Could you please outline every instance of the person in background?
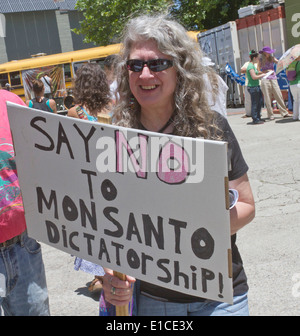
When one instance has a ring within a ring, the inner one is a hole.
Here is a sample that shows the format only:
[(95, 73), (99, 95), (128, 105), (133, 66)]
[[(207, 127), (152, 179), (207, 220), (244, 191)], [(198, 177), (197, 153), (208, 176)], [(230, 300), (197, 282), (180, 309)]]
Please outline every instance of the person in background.
[[(69, 117), (78, 118), (94, 122), (98, 122), (98, 116), (101, 112), (107, 114), (109, 111), (110, 95), (110, 91), (106, 75), (99, 65), (95, 63), (86, 63), (77, 71), (73, 89), (73, 93), (76, 104), (68, 110), (67, 116)], [(89, 291), (94, 292), (102, 289), (102, 277), (104, 272), (102, 267), (78, 257), (75, 257), (74, 268), (76, 271), (80, 270), (95, 276), (89, 286)]]
[(257, 125), (262, 124), (265, 122), (261, 118), (261, 111), (263, 104), (263, 98), (259, 80), (263, 78), (266, 74), (259, 74), (256, 66), (255, 65), (258, 61), (259, 54), (253, 49), (250, 53), (250, 60), (249, 64), (247, 68), (246, 77), (247, 75), (248, 84), (247, 89), (250, 95), (251, 99), (251, 113), (253, 124)]
[(47, 72), (40, 78), (44, 85), (44, 97), (49, 98), (47, 99), (52, 99), (52, 81), (51, 77), (50, 77), (48, 72)]
[[(300, 57), (298, 57), (295, 61), (290, 64), (287, 69), (287, 76), (289, 80), (290, 86), (290, 90), (292, 95), (293, 101), (293, 120), (300, 120)], [(291, 78), (290, 76), (291, 73)]]
[(0, 314), (1, 316), (1, 306), (6, 316), (49, 316), (50, 314), (45, 272), (44, 266), (42, 258), (41, 247), (39, 243), (27, 235), (23, 204), (16, 167), (12, 139), (6, 105), (7, 101), (22, 105), (25, 105), (21, 98), (12, 93), (5, 90), (0, 90), (0, 189), (1, 193), (0, 202)]
[(278, 107), (280, 113), (283, 118), (290, 116), (286, 108), (282, 95), (281, 91), (278, 84), (277, 77), (275, 71), (275, 65), (279, 61), (272, 55), (276, 50), (272, 49), (268, 46), (264, 46), (259, 52), (261, 56), (258, 61), (258, 70), (265, 74), (271, 71), (273, 71), (268, 77), (261, 81), (261, 88), (264, 98), (265, 103), (267, 110), (268, 117), (270, 120), (274, 120), (274, 117), (272, 103), (272, 96), (277, 102)]
[(44, 93), (44, 86), (43, 81), (39, 79), (35, 79), (34, 81), (33, 79), (33, 91), (35, 98), (26, 101), (27, 106), (33, 108), (40, 110), (46, 111), (48, 112), (57, 113), (57, 108), (55, 100), (45, 98)]
[(214, 64), (208, 57), (203, 57), (203, 64), (206, 68), (206, 72), (204, 75), (204, 82), (207, 87), (206, 90), (208, 102), (211, 109), (216, 111), (220, 113), (227, 118), (227, 92), (229, 88), (222, 78), (216, 72), (213, 68)]
[(119, 57), (116, 53), (111, 55), (107, 56), (104, 61), (104, 70), (106, 74), (110, 89), (111, 94), (112, 104), (116, 103), (117, 96), (116, 91), (117, 87), (116, 74), (116, 67), (118, 63)]
[[(245, 77), (245, 84), (244, 89), (245, 101), (244, 106), (245, 104), (245, 109), (246, 115), (243, 117), (251, 117), (251, 98), (250, 94), (247, 89), (248, 83), (248, 79), (246, 75)], [(247, 72), (247, 70), (250, 60), (249, 58), (249, 61), (245, 62), (241, 69), (241, 72), (242, 74), (246, 74)], [(254, 63), (254, 65), (257, 69), (257, 63)], [(250, 54), (249, 57), (250, 58)]]
[(95, 63), (86, 63), (77, 71), (73, 89), (73, 94), (76, 104), (68, 110), (68, 116), (98, 122), (98, 114), (102, 113), (109, 114), (110, 91), (106, 75), (99, 65)]
[(206, 95), (203, 75), (206, 71), (202, 63), (202, 52), (198, 44), (187, 36), (186, 30), (177, 22), (162, 16), (148, 15), (133, 18), (127, 25), (122, 43), (123, 48), (117, 74), (119, 99), (113, 110), (116, 125), (174, 135), (227, 141), (229, 148), (229, 187), (238, 190), (239, 199), (235, 206), (230, 210), (233, 274), (233, 290), (234, 294), (233, 305), (195, 297), (155, 285), (151, 283), (138, 280), (126, 274), (125, 282), (113, 275), (113, 270), (105, 268), (105, 274), (103, 278), (103, 290), (105, 298), (110, 304), (121, 306), (132, 301), (132, 283), (137, 282), (136, 290), (137, 314), (141, 316), (178, 315), (248, 315), (247, 280), (236, 243), (236, 232), (253, 220), (255, 213), (255, 208), (253, 196), (247, 175), (248, 167), (241, 152), (238, 142), (233, 133), (226, 118), (219, 113), (211, 110)]

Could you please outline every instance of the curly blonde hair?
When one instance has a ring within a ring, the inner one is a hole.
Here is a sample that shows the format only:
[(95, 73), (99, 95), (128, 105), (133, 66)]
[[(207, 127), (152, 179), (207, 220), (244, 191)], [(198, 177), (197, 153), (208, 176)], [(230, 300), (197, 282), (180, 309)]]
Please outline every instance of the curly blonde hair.
[(174, 126), (173, 134), (182, 136), (211, 138), (215, 138), (218, 128), (215, 123), (215, 113), (211, 110), (206, 97), (205, 86), (203, 79), (203, 74), (209, 71), (202, 63), (203, 54), (197, 42), (188, 37), (187, 32), (181, 24), (163, 15), (143, 15), (138, 17), (131, 19), (124, 30), (122, 48), (117, 71), (119, 99), (114, 109), (114, 117), (117, 124), (122, 126), (136, 128), (140, 127), (139, 119), (141, 107), (134, 98), (130, 90), (129, 83), (129, 74), (126, 66), (126, 62), (129, 58), (131, 47), (137, 42), (151, 40), (155, 41), (159, 50), (163, 53), (172, 57), (174, 66), (177, 73), (177, 83), (174, 95), (175, 108), (172, 119)]

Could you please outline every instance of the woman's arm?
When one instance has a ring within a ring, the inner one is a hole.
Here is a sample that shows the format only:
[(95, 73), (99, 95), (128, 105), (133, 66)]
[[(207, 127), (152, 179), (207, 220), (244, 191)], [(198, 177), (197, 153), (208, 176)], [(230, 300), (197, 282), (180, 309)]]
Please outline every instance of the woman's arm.
[(234, 234), (243, 227), (249, 223), (254, 219), (255, 215), (255, 204), (253, 195), (249, 180), (247, 174), (244, 174), (243, 176), (235, 180), (229, 182), (229, 188), (235, 189), (239, 192), (239, 197), (238, 201), (234, 207), (230, 210), (230, 214), (231, 234)]
[(51, 99), (49, 101), (50, 106), (53, 111), (53, 113), (57, 113), (57, 108), (55, 100)]
[(68, 117), (79, 118), (78, 113), (77, 114), (76, 109), (77, 105), (73, 107), (68, 110), (67, 115)]
[(242, 67), (240, 71), (241, 71), (242, 75), (243, 74), (247, 72), (247, 68), (249, 64), (249, 62), (246, 62)]
[(265, 76), (264, 72), (263, 74), (256, 75), (255, 71), (254, 69), (250, 69), (250, 74), (253, 80), (258, 80), (264, 77)]

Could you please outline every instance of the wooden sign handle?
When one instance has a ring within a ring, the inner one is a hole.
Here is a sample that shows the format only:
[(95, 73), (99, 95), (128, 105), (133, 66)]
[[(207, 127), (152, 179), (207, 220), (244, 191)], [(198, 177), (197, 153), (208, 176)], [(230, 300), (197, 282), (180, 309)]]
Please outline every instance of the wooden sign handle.
[(98, 121), (98, 122), (106, 124), (112, 124), (112, 119), (110, 115), (104, 113), (100, 113), (97, 115)]
[[(129, 316), (129, 311), (128, 313), (129, 308), (128, 304), (124, 306), (116, 306), (116, 316)], [(121, 280), (126, 280), (126, 275), (122, 273), (115, 271), (112, 273)]]
[[(123, 306), (116, 306), (116, 316), (129, 316), (129, 311), (128, 313), (129, 307), (128, 303), (127, 305)], [(112, 124), (112, 117), (107, 114), (101, 113), (99, 114), (98, 115), (98, 122), (106, 124)], [(112, 273), (121, 280), (126, 280), (126, 275), (122, 273), (115, 271)]]

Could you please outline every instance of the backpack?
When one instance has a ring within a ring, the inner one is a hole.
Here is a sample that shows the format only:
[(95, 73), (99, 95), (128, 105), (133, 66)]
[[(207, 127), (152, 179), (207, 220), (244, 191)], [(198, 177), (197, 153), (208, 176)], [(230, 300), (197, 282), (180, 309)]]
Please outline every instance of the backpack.
[(293, 64), (289, 65), (289, 66), (286, 72), (287, 76), (287, 78), (289, 81), (293, 81), (295, 80), (297, 76), (297, 72), (296, 70), (298, 63), (297, 61), (295, 64)]

